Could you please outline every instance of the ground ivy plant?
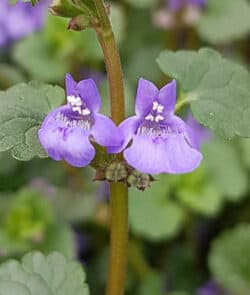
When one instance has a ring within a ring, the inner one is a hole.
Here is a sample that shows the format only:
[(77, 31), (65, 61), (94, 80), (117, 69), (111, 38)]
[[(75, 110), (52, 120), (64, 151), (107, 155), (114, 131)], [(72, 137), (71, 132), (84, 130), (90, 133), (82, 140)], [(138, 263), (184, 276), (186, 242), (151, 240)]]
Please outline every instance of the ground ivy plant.
[[(225, 59), (215, 50), (204, 48), (197, 51), (165, 51), (160, 53), (156, 61), (163, 73), (169, 78), (170, 82), (160, 87), (141, 77), (138, 82), (134, 115), (125, 119), (125, 102), (122, 70), (118, 51), (109, 17), (109, 7), (101, 0), (53, 0), (50, 9), (53, 14), (69, 18), (69, 29), (79, 31), (88, 28), (94, 28), (103, 51), (109, 85), (111, 114), (110, 118), (100, 113), (102, 99), (95, 83), (92, 79), (77, 81), (68, 73), (65, 77), (66, 99), (62, 87), (43, 84), (35, 81), (18, 84), (0, 93), (0, 151), (10, 150), (15, 159), (26, 161), (36, 157), (49, 157), (57, 161), (63, 160), (73, 166), (81, 168), (90, 165), (96, 169), (96, 180), (108, 180), (110, 187), (111, 230), (110, 261), (106, 295), (120, 295), (124, 294), (128, 241), (128, 188), (132, 186), (144, 191), (154, 179), (154, 174), (179, 174), (188, 173), (199, 167), (203, 157), (200, 147), (200, 134), (195, 127), (179, 115), (180, 109), (190, 107), (194, 120), (223, 137), (230, 139), (235, 136), (250, 137), (250, 82), (249, 73), (243, 67)], [(84, 273), (78, 264), (67, 260), (55, 252), (46, 257), (36, 252), (25, 255), (21, 263), (12, 260), (0, 266), (0, 291), (5, 295), (16, 293), (23, 295), (36, 294), (88, 294)], [(176, 218), (171, 226), (178, 229), (182, 222), (182, 211), (171, 203), (159, 206), (164, 213), (159, 215), (164, 217), (169, 210), (176, 210)], [(139, 225), (135, 209), (141, 205), (131, 208), (134, 231), (148, 232)], [(220, 248), (227, 237), (224, 237), (214, 245), (213, 255), (220, 255)], [(172, 235), (172, 231), (159, 228), (154, 237), (165, 235)], [(149, 204), (141, 207), (149, 214), (154, 208)], [(211, 256), (211, 266), (215, 274), (218, 267)], [(20, 37), (9, 34), (3, 42), (11, 42), (11, 38)], [(144, 202), (143, 191), (135, 202)], [(156, 207), (155, 216), (159, 214)], [(198, 1), (200, 6), (204, 1)], [(220, 280), (227, 280), (221, 276)]]

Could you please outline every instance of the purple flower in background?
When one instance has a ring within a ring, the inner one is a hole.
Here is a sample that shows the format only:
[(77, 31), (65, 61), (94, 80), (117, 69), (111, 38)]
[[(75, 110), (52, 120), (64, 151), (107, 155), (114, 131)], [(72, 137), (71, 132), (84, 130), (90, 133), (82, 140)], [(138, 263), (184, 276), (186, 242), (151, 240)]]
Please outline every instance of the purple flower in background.
[(180, 9), (186, 5), (196, 6), (197, 7), (201, 7), (205, 5), (207, 1), (208, 0), (168, 0), (168, 6), (170, 10), (175, 11), (179, 10)]
[(48, 114), (44, 121), (38, 134), (41, 143), (48, 155), (56, 161), (63, 159), (73, 166), (80, 167), (88, 165), (95, 156), (95, 150), (93, 146), (90, 142), (90, 138), (94, 139), (97, 143), (103, 146), (115, 146), (121, 144), (120, 135), (119, 137), (118, 129), (112, 121), (107, 117), (98, 113), (101, 106), (101, 100), (96, 85), (92, 79), (83, 80), (78, 83), (74, 81), (71, 75), (67, 73), (66, 78), (66, 82), (67, 104), (57, 108)]
[(200, 148), (201, 144), (202, 144), (210, 140), (212, 136), (211, 132), (196, 121), (193, 117), (191, 112), (189, 112), (187, 117), (186, 122), (190, 127), (192, 131), (193, 141), (194, 143), (195, 141), (195, 146), (198, 148)]
[(135, 107), (136, 116), (130, 117), (120, 124), (119, 129), (123, 137), (123, 145), (119, 148), (113, 147), (108, 150), (111, 152), (119, 152), (127, 146), (132, 139), (132, 143), (124, 152), (124, 157), (129, 164), (141, 172), (153, 174), (166, 173), (170, 173), (174, 174), (191, 172), (198, 167), (202, 159), (202, 156), (193, 140), (192, 132), (187, 124), (180, 118), (174, 115), (174, 111), (176, 100), (176, 84), (175, 80), (158, 90), (154, 84), (141, 78), (139, 81)]
[(212, 281), (207, 282), (207, 283), (197, 290), (196, 295), (230, 295), (229, 293), (224, 290), (221, 289), (216, 282)]
[(81, 77), (82, 79), (91, 78), (93, 79), (97, 86), (101, 84), (105, 79), (105, 75), (100, 71), (92, 69), (88, 67), (85, 67), (81, 72)]
[(49, 0), (43, 0), (38, 2), (33, 8), (30, 2), (25, 3), (20, 0), (14, 5), (10, 5), (8, 0), (1, 0), (0, 3), (0, 46), (4, 46), (13, 40), (19, 39), (41, 29), (47, 14), (47, 9), (49, 4)]

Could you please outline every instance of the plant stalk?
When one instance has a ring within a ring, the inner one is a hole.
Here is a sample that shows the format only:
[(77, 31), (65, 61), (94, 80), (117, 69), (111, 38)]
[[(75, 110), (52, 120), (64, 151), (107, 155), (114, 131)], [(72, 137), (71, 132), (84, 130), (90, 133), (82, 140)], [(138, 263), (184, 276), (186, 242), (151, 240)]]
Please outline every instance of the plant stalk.
[[(110, 183), (110, 206), (111, 224), (110, 228), (111, 232), (110, 247), (109, 270), (107, 284), (106, 295), (124, 295), (128, 247), (128, 190), (126, 185), (120, 182)], [(114, 35), (109, 18), (107, 14), (107, 10), (102, 0), (94, 0), (98, 16), (98, 22), (92, 26), (96, 31), (99, 41), (103, 51), (109, 85), (111, 112), (112, 119), (117, 125), (122, 122), (125, 118), (124, 88), (122, 71), (120, 59)], [(122, 159), (122, 155), (118, 155), (118, 159)]]

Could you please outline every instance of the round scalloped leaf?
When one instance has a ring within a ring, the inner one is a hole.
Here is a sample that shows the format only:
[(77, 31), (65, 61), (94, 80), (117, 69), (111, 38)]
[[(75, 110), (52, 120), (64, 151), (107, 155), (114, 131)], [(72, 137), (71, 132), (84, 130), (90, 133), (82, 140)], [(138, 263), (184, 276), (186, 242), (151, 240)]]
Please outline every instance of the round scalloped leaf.
[[(86, 278), (84, 273), (80, 264), (76, 262), (67, 260), (60, 254), (55, 252), (46, 257), (41, 252), (32, 252), (25, 255), (20, 264), (18, 261), (12, 260), (8, 261), (0, 266), (0, 295), (7, 295), (15, 294), (28, 295), (89, 295), (88, 285), (84, 282)], [(20, 293), (16, 291), (20, 289)]]
[(214, 242), (210, 253), (209, 262), (210, 269), (215, 279), (224, 287), (230, 290), (236, 294), (245, 295), (249, 295), (250, 285), (250, 251), (249, 253), (250, 245), (250, 225), (240, 225), (235, 228), (224, 232)]
[(231, 42), (237, 39), (247, 36), (250, 32), (250, 4), (245, 0), (209, 0), (207, 6), (206, 10), (202, 14), (200, 19), (197, 25), (197, 29), (202, 39), (215, 44)]
[(8, 150), (11, 150), (13, 157), (19, 160), (27, 161), (36, 156), (43, 158), (47, 156), (46, 155), (39, 142), (37, 134), (41, 124), (47, 113), (63, 102), (65, 98), (64, 91), (60, 87), (37, 83), (38, 82), (31, 82), (27, 84), (21, 83), (10, 88), (6, 91), (0, 93), (0, 152)]
[(184, 214), (182, 208), (168, 199), (168, 189), (167, 176), (162, 174), (157, 181), (153, 183), (151, 187), (142, 192), (136, 189), (131, 189), (129, 195), (129, 218), (132, 231), (150, 240), (160, 240), (173, 238), (180, 230), (183, 222)]
[(222, 136), (227, 138), (231, 138), (236, 135), (244, 137), (250, 137), (250, 84), (249, 73), (243, 67), (221, 57), (219, 53), (211, 49), (204, 48), (197, 52), (193, 51), (179, 51), (175, 52), (167, 51), (162, 52), (158, 58), (157, 62), (161, 70), (167, 75), (177, 80), (181, 89), (182, 97), (181, 103), (190, 102), (192, 112), (196, 120), (205, 126), (210, 128)]

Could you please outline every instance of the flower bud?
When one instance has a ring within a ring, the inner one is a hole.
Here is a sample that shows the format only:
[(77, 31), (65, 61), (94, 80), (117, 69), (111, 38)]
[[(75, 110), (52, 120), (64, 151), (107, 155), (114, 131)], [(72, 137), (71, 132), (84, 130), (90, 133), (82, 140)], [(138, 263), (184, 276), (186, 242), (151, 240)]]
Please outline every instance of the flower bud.
[(105, 175), (106, 179), (109, 181), (115, 182), (120, 181), (126, 178), (127, 176), (127, 171), (126, 167), (124, 163), (118, 161), (114, 161), (106, 168)]
[(91, 21), (90, 18), (89, 18), (84, 15), (80, 15), (71, 19), (69, 23), (68, 28), (70, 30), (81, 31), (87, 28), (91, 25)]
[(73, 4), (71, 0), (52, 0), (52, 2), (49, 9), (52, 14), (55, 15), (65, 17), (75, 17), (81, 14), (83, 14), (82, 13), (81, 9), (77, 6)]
[(153, 179), (149, 174), (145, 174), (138, 172), (140, 171), (134, 170), (133, 170), (131, 174), (129, 176), (127, 180), (129, 186), (133, 186), (140, 190), (144, 190), (148, 187), (150, 187), (150, 182), (154, 180)]

